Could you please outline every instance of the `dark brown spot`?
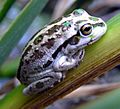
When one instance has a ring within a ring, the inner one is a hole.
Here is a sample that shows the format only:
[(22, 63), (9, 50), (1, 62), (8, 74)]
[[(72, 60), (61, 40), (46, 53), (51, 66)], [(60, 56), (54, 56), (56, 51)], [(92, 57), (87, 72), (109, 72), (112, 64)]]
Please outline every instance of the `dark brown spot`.
[(77, 28), (75, 26), (74, 30), (77, 31)]
[(59, 38), (63, 36), (60, 34), (56, 34), (57, 38)]
[(45, 33), (42, 35), (51, 35), (56, 32), (60, 29), (61, 25), (55, 25), (51, 28)]
[(42, 41), (43, 37), (41, 34), (40, 36), (36, 37), (36, 38), (33, 43), (36, 45), (40, 43)]
[(30, 58), (32, 59), (34, 56), (35, 55), (31, 55)]
[(55, 39), (53, 38), (49, 39), (48, 38), (48, 42), (46, 42), (40, 46), (44, 47), (42, 46), (44, 46), (48, 48), (49, 49), (54, 45), (55, 41)]
[(42, 82), (38, 82), (37, 84), (36, 82), (36, 88), (38, 88), (39, 89), (44, 87), (44, 84)]
[(39, 52), (39, 48), (35, 48), (34, 52), (38, 53)]
[(26, 60), (24, 60), (27, 65), (30, 63), (29, 61), (25, 59)]
[(35, 71), (39, 70), (37, 69), (39, 68), (34, 68)]
[(40, 58), (39, 59), (43, 57), (45, 54), (45, 52), (44, 51), (36, 50), (35, 50), (33, 54), (34, 58), (36, 59)]
[(51, 29), (55, 30), (53, 31), (56, 32), (60, 29), (61, 25), (54, 25), (55, 26)]
[(38, 50), (34, 50), (33, 54), (31, 55), (30, 55), (29, 59), (30, 57), (29, 61), (31, 61), (29, 63), (33, 62), (37, 59), (41, 59), (45, 54), (45, 52), (43, 51)]
[(60, 29), (61, 25), (55, 25), (50, 29), (48, 31), (48, 35), (51, 35), (56, 32)]
[[(30, 41), (43, 29), (41, 29), (32, 36), (34, 37), (31, 37), (31, 38), (26, 45), (25, 48), (27, 48), (25, 51), (23, 55), (23, 58), (26, 54), (27, 56), (27, 52), (32, 49), (32, 45), (30, 45), (27, 47), (27, 46), (29, 42)], [(40, 39), (43, 39), (43, 36), (42, 35), (38, 36), (42, 38)]]
[(27, 52), (31, 50), (32, 49), (32, 45), (29, 45), (26, 50)]

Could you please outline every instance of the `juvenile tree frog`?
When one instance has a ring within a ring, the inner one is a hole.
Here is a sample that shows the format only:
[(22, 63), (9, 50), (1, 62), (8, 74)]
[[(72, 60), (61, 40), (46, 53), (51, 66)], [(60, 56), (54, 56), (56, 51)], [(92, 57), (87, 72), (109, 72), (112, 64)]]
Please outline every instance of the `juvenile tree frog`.
[(102, 35), (106, 32), (107, 28), (107, 27), (104, 21), (100, 18), (94, 17), (89, 15), (85, 10), (81, 9), (76, 9), (70, 14), (66, 16), (62, 17), (46, 26), (35, 34), (30, 41), (29, 41), (24, 50), (22, 56), (18, 70), (17, 77), (20, 81), (22, 84), (26, 85), (26, 87), (23, 91), (24, 94), (28, 94), (28, 95), (32, 94), (36, 94), (46, 90), (52, 87), (57, 83), (64, 79), (65, 75), (68, 70), (75, 67), (76, 66), (78, 66), (80, 62), (83, 58), (85, 53), (84, 48), (85, 47), (95, 42), (99, 39), (100, 39)]

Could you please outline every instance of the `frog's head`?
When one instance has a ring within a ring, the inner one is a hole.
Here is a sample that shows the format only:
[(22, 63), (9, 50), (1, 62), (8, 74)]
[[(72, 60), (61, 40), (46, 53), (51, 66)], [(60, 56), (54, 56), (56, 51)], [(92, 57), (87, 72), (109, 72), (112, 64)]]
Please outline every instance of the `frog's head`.
[(104, 35), (107, 29), (107, 25), (105, 23), (101, 18), (90, 16), (86, 11), (79, 9), (77, 10), (76, 10), (72, 13), (74, 14), (76, 13), (80, 15), (81, 16), (77, 16), (76, 21), (77, 21), (76, 24), (78, 25), (77, 30), (77, 35), (76, 35), (79, 40), (77, 44), (76, 43), (76, 47), (82, 48), (88, 45), (93, 43), (94, 42), (95, 42), (99, 39)]

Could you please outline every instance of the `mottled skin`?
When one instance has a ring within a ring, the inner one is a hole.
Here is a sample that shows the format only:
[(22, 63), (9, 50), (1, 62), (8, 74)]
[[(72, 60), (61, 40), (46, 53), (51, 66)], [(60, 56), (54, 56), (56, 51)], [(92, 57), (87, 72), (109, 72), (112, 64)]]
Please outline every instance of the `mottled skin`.
[(79, 9), (72, 12), (72, 13), (65, 17), (61, 17), (58, 21), (52, 23), (45, 27), (34, 35), (33, 37), (26, 46), (22, 55), (19, 68), (18, 70), (17, 77), (20, 81), (21, 83), (26, 85), (27, 87), (22, 91), (26, 94), (34, 94), (39, 93), (49, 88), (54, 86), (54, 84), (60, 82), (65, 76), (66, 71), (78, 65), (83, 58), (84, 56), (84, 47), (97, 41), (106, 31), (106, 25), (102, 19), (90, 16), (87, 12), (81, 9)]

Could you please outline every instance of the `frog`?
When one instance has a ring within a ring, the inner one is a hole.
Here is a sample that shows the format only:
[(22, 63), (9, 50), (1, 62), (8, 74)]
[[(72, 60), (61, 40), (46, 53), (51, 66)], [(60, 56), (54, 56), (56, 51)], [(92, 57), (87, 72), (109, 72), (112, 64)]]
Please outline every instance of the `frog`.
[(68, 70), (73, 69), (80, 65), (80, 64), (84, 59), (83, 60), (85, 53), (85, 47), (94, 43), (100, 39), (106, 32), (107, 30), (107, 26), (105, 22), (100, 18), (98, 17), (92, 16), (89, 14), (83, 9), (75, 9), (73, 12), (54, 21), (46, 26), (45, 26), (34, 35), (29, 41), (24, 48), (18, 69), (17, 76), (18, 79), (21, 83), (22, 84), (26, 86), (23, 90), (24, 95), (29, 95), (38, 94), (43, 92), (53, 87), (64, 79)]

